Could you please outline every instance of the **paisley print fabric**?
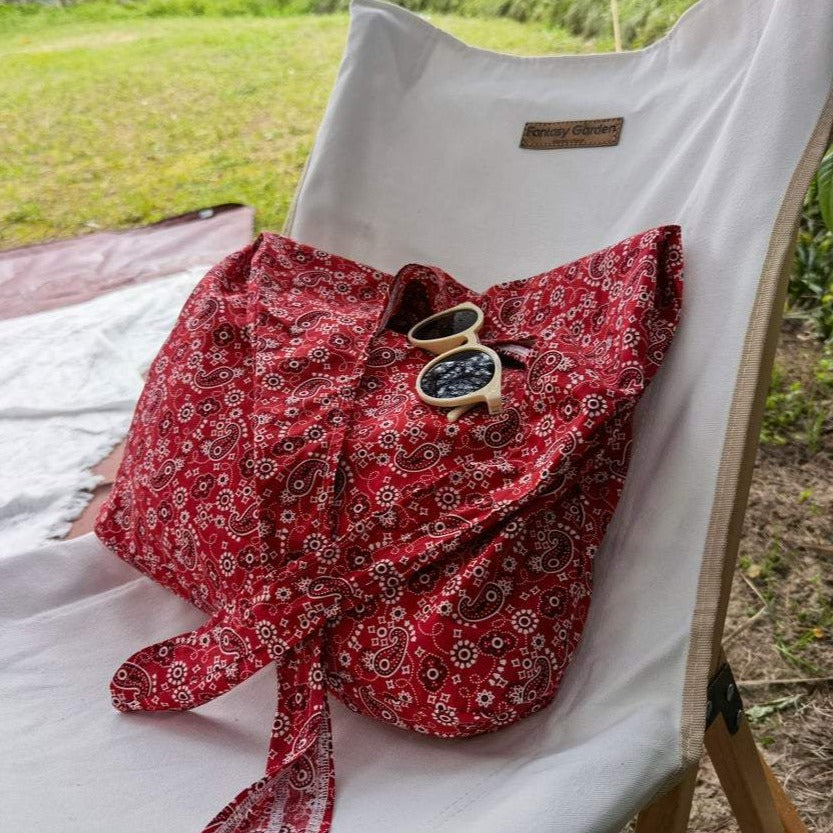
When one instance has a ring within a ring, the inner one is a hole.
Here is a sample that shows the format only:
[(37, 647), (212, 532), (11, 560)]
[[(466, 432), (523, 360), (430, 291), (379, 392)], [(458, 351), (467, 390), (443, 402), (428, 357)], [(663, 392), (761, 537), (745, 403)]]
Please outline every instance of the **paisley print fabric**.
[[(204, 626), (138, 651), (115, 672), (110, 690), (120, 711), (190, 709), (217, 697), (271, 662), (277, 678), (277, 704), (264, 777), (230, 802), (205, 828), (212, 833), (323, 833), (329, 829), (335, 796), (327, 695), (333, 695), (357, 712), (421, 733), (453, 738), (496, 730), (549, 704), (579, 640), (590, 602), (593, 559), (619, 498), (628, 465), (633, 408), (669, 348), (678, 319), (682, 289), (682, 254), (678, 227), (656, 228), (573, 263), (476, 294), (436, 267), (410, 264), (393, 276), (271, 233), (214, 267), (196, 288), (151, 369), (133, 421), (121, 469), (95, 528), (100, 539), (122, 557), (208, 614)], [(464, 301), (474, 301), (486, 314), (479, 338), (503, 357), (503, 413), (491, 417), (482, 405), (450, 424), (443, 411), (420, 402), (413, 383), (431, 356), (408, 343), (405, 334), (417, 320)]]

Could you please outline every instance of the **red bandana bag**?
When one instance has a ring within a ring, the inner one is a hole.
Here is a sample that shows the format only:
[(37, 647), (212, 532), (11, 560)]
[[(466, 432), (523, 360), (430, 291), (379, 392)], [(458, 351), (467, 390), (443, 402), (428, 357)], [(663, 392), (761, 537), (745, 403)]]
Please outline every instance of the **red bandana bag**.
[[(95, 526), (98, 537), (125, 560), (206, 612), (204, 626), (138, 651), (116, 671), (111, 687), (114, 705), (122, 711), (188, 709), (212, 700), (273, 661), (277, 680), (277, 704), (264, 777), (241, 793), (204, 828), (213, 833), (326, 833), (335, 801), (327, 694), (359, 713), (425, 734), (454, 738), (496, 730), (542, 708), (552, 700), (581, 635), (590, 602), (593, 560), (622, 491), (630, 454), (633, 409), (671, 344), (682, 299), (682, 255), (679, 227), (665, 226), (648, 231), (568, 265), (476, 293), (436, 267), (409, 264), (394, 276), (271, 233), (215, 266), (197, 286), (151, 368), (130, 429), (124, 460)], [(407, 342), (406, 333), (418, 320), (466, 300), (485, 312), (479, 339), (502, 355), (503, 412), (491, 417), (482, 404), (450, 423), (444, 410), (423, 403), (415, 393), (415, 377), (433, 356)]]

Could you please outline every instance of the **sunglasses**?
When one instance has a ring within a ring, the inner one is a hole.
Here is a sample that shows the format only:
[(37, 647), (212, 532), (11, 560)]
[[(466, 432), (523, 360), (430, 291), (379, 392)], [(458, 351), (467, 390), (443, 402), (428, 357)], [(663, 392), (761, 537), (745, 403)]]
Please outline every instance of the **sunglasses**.
[(498, 414), (502, 411), (501, 388), (501, 362), (495, 351), (479, 342), (477, 332), (481, 329), (484, 318), (483, 311), (473, 303), (465, 302), (424, 319), (408, 330), (407, 338), (410, 343), (436, 355), (420, 372), (416, 381), (416, 391), (421, 400), (431, 405), (452, 408), (447, 414), (448, 421), (453, 422), (480, 402), (486, 402), (490, 414)]

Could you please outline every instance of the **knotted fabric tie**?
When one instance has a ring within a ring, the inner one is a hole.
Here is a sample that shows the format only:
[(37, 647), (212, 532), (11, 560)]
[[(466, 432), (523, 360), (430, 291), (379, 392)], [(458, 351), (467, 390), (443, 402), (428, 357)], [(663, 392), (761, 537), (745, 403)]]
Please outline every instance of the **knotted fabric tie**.
[[(265, 776), (242, 792), (208, 824), (203, 833), (263, 833), (284, 828), (299, 833), (320, 833), (329, 829), (334, 797), (331, 730), (322, 657), (328, 625), (334, 625), (355, 606), (370, 602), (393, 586), (378, 568), (387, 562), (382, 556), (363, 569), (345, 571), (349, 558), (342, 559), (336, 574), (321, 574), (322, 567), (314, 558), (300, 557), (293, 560), (249, 601), (242, 599), (231, 611), (221, 610), (200, 627), (142, 649), (123, 663), (110, 682), (114, 706), (122, 711), (159, 711), (192, 709), (222, 695), (274, 660), (276, 664), (278, 692)], [(449, 545), (441, 540), (410, 549), (407, 535), (402, 538), (403, 552), (417, 552), (417, 557), (400, 559), (394, 582), (404, 586), (425, 574), (433, 563), (449, 559)], [(556, 475), (550, 480), (541, 480), (523, 501), (507, 505), (500, 514), (508, 517), (543, 493), (556, 502), (573, 489), (572, 479)], [(470, 616), (483, 619), (494, 606), (485, 593), (482, 599), (471, 599)], [(471, 525), (495, 518), (494, 507), (487, 504)], [(395, 669), (395, 660), (376, 658), (382, 674)], [(546, 687), (528, 689), (533, 701)], [(459, 546), (465, 551), (471, 542), (463, 538)], [(573, 504), (566, 502), (566, 515)]]
[[(328, 828), (332, 812), (334, 792), (330, 723), (321, 658), (323, 639), (321, 631), (328, 618), (338, 615), (338, 606), (332, 594), (325, 595), (330, 601), (319, 604), (314, 586), (308, 594), (291, 605), (281, 606), (279, 615), (267, 592), (238, 614), (219, 612), (200, 628), (153, 645), (133, 655), (117, 671), (111, 684), (114, 705), (123, 711), (187, 709), (196, 707), (228, 691), (274, 659), (277, 664), (277, 702), (264, 777), (243, 791), (207, 825), (205, 833), (252, 833), (269, 830), (321, 831)], [(287, 627), (291, 618), (295, 623), (292, 642), (275, 637), (281, 627)]]

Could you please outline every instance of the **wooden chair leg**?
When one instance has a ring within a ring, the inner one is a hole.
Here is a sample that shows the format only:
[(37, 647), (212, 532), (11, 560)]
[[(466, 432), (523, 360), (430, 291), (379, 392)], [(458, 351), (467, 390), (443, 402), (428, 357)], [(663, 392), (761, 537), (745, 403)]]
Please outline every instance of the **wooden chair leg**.
[(686, 833), (698, 771), (698, 766), (693, 766), (682, 781), (639, 813), (634, 833)]
[[(712, 722), (705, 735), (705, 744), (709, 755), (742, 833), (785, 833), (785, 827), (777, 808), (764, 763), (759, 753), (747, 721), (743, 720), (738, 731), (731, 735), (721, 714)], [(806, 833), (806, 827), (792, 829)], [(789, 803), (779, 786), (779, 794)]]
[[(705, 734), (706, 747), (742, 833), (809, 833), (807, 828), (769, 766), (758, 751), (748, 723), (744, 720), (735, 736), (730, 734), (722, 717), (718, 715)], [(634, 833), (686, 833), (698, 771), (698, 767), (692, 767), (682, 781), (639, 813)]]
[(799, 816), (794, 806), (786, 794), (782, 786), (765, 760), (761, 756), (761, 762), (776, 809), (784, 829), (785, 833), (808, 833), (808, 829)]

